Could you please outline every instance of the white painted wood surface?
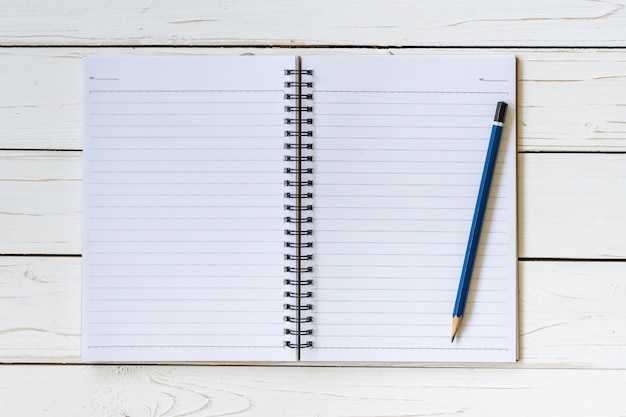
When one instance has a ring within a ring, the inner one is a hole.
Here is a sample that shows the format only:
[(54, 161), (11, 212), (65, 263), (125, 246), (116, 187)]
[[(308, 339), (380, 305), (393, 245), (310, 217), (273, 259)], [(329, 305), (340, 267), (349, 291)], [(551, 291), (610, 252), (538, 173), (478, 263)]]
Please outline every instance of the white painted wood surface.
[[(607, 259), (626, 259), (626, 228), (624, 198), (617, 190), (626, 190), (626, 154), (615, 154), (520, 153), (518, 157), (518, 256), (522, 258)], [(0, 150), (0, 193), (6, 197), (0, 216), (0, 254), (32, 254), (79, 255), (81, 250), (81, 152), (70, 151)]]
[(82, 73), (82, 58), (89, 54), (328, 54), (369, 54), (514, 53), (518, 59), (518, 151), (626, 151), (626, 136), (623, 131), (626, 120), (626, 99), (616, 92), (623, 88), (626, 77), (626, 49), (587, 50), (455, 49), (281, 49), (241, 48), (232, 49), (204, 48), (137, 48), (6, 48), (0, 56), (0, 65), (3, 75), (0, 79), (0, 142), (1, 149), (81, 149), (82, 86), (79, 81)]
[[(623, 284), (626, 268), (622, 263), (607, 263), (521, 262), (520, 266), (519, 301), (519, 325), (520, 360), (518, 364), (497, 366), (514, 369), (535, 368), (626, 369), (626, 332), (623, 325), (626, 320), (626, 311), (623, 307), (623, 301), (626, 297), (626, 288)], [(0, 330), (0, 352), (3, 361), (23, 363), (80, 363), (80, 258), (10, 257), (0, 257), (0, 284), (3, 296), (3, 311), (11, 312), (12, 319), (3, 321)], [(407, 366), (433, 366), (428, 364), (403, 364)]]
[[(468, 2), (403, 0), (393, 1), (320, 0), (309, 2), (230, 0), (172, 2), (78, 1), (31, 2), (0, 0), (0, 364), (0, 409), (4, 415), (37, 416), (357, 416), (527, 416), (531, 415), (626, 416), (626, 331), (626, 197), (626, 2), (577, 0), (508, 2), (473, 0)], [(80, 363), (80, 308), (81, 86), (81, 58), (87, 54), (330, 54), (515, 53), (518, 57), (518, 139), (520, 362), (506, 365), (471, 365), (405, 364), (397, 366), (342, 366), (86, 365)], [(322, 48), (331, 46), (361, 46), (366, 48)]]
[(0, 406), (5, 410), (18, 410), (21, 417), (48, 416), (132, 417), (149, 416), (205, 417), (234, 415), (302, 417), (335, 416), (473, 416), (477, 417), (526, 416), (623, 416), (623, 406), (619, 399), (626, 383), (623, 372), (598, 370), (492, 369), (341, 368), (271, 367), (127, 366), (20, 366), (0, 368), (0, 391), (6, 396), (0, 400)]
[(79, 2), (71, 0), (57, 0), (53, 2), (26, 2), (19, 0), (1, 0), (0, 5), (0, 45), (15, 45), (245, 45), (314, 46), (318, 45), (407, 46), (626, 46), (623, 30), (626, 25), (625, 1), (543, 0), (511, 1), (469, 0), (460, 3), (454, 0), (420, 1), (412, 0), (376, 1), (342, 0), (291, 1), (287, 0), (260, 1), (256, 0), (189, 0), (175, 6), (169, 1), (87, 0)]

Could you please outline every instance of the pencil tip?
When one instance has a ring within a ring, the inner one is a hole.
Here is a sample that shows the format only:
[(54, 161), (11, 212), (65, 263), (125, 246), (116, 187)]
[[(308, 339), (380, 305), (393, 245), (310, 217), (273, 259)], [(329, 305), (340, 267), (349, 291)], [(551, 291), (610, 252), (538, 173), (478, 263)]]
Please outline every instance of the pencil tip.
[(451, 339), (451, 343), (453, 343), (456, 335), (458, 331), (460, 324), (462, 316), (453, 316), (452, 323), (452, 328), (451, 335), (452, 335)]

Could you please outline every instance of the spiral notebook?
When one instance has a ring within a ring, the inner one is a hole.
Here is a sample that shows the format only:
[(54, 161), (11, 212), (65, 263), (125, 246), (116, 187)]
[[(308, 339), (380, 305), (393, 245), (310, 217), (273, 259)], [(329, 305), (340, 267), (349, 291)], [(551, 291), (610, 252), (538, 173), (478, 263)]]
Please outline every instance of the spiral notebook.
[[(516, 305), (516, 217), (515, 58), (511, 56), (440, 56), (168, 56), (164, 57), (100, 56), (85, 58), (84, 129), (83, 360), (91, 362), (251, 362), (487, 362), (516, 360)], [(498, 100), (510, 104), (465, 317), (454, 344), (450, 342), (451, 317), (495, 109)]]

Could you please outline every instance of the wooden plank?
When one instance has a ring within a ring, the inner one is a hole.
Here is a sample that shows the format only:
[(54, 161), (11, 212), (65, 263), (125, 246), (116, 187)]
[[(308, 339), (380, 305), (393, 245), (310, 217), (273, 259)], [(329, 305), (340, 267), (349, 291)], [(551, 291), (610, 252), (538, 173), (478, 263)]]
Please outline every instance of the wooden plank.
[[(626, 154), (519, 154), (518, 161), (518, 212), (519, 256), (525, 258), (573, 258), (626, 259), (626, 218), (623, 214), (623, 191), (626, 187)], [(0, 254), (81, 254), (81, 187), (81, 152), (23, 151), (0, 151), (0, 191), (5, 198), (0, 216), (0, 235), (5, 237), (0, 243)]]
[(0, 151), (0, 193), (3, 197), (2, 208), (0, 212), (0, 254), (80, 254), (81, 240), (81, 152), (64, 152)]
[[(626, 335), (623, 324), (626, 320), (626, 311), (623, 307), (623, 301), (626, 297), (626, 263), (564, 262), (521, 262), (519, 272), (520, 362), (515, 365), (504, 365), (504, 367), (589, 368), (626, 369), (626, 358), (623, 354), (626, 344)], [(28, 257), (0, 257), (0, 282), (3, 296), (0, 311), (0, 362), (80, 363), (80, 258)]]
[(536, 364), (543, 367), (584, 368), (626, 368), (626, 360), (622, 359), (626, 344), (626, 310), (623, 305), (626, 295), (626, 262), (519, 262), (519, 339), (522, 364)]
[[(511, 50), (492, 50), (488, 53), (515, 53), (518, 57), (518, 150), (523, 151), (626, 151), (626, 101), (623, 96), (613, 93), (623, 88), (623, 81), (626, 77), (626, 52), (619, 50), (544, 51)], [(374, 54), (485, 53), (484, 50), (421, 50), (251, 49), (215, 49), (149, 48), (137, 50), (128, 48), (103, 49), (79, 49), (18, 48), (4, 50), (0, 58), (3, 75), (0, 79), (0, 121), (0, 149), (80, 149), (82, 125), (82, 57), (89, 54), (291, 54)]]
[(518, 62), (518, 151), (626, 151), (626, 99), (614, 93), (623, 89), (626, 76), (626, 54), (620, 53), (616, 54), (606, 50), (588, 50), (579, 52), (563, 51), (541, 51), (528, 53), (520, 52)]
[(81, 289), (81, 259), (77, 257), (11, 257), (1, 256), (0, 261), (0, 286), (2, 293), (0, 328), (0, 357), (2, 362), (48, 362), (52, 363), (77, 362), (80, 357)]
[(492, 2), (473, 0), (459, 4), (453, 0), (443, 0), (436, 2), (417, 2), (409, 0), (397, 0), (392, 5), (382, 0), (369, 1), (365, 8), (359, 0), (321, 0), (305, 3), (282, 0), (263, 2), (252, 0), (187, 1), (184, 7), (177, 7), (168, 2), (131, 2), (116, 0), (110, 2), (57, 0), (53, 7), (44, 1), (25, 4), (18, 0), (3, 0), (0, 18), (0, 45), (82, 45), (86, 46), (115, 45), (242, 45), (323, 46), (327, 45), (490, 46), (514, 45), (519, 46), (625, 46), (623, 32), (626, 22), (623, 2), (570, 0), (553, 3), (537, 0), (521, 2), (501, 2), (495, 8)]
[(0, 55), (0, 65), (3, 69), (0, 82), (0, 148), (35, 149), (80, 149), (82, 126), (82, 54), (74, 54), (67, 50), (57, 54), (55, 50), (42, 49), (29, 53), (28, 49), (16, 54), (14, 50), (3, 49)]
[(529, 258), (575, 258), (626, 259), (626, 219), (624, 212), (626, 181), (626, 154), (523, 154), (518, 157), (518, 228), (519, 256)]
[(626, 371), (581, 370), (462, 369), (343, 368), (339, 367), (315, 368), (161, 366), (0, 366), (0, 405), (7, 415), (34, 416), (150, 416), (155, 417), (184, 416), (188, 417), (237, 415), (248, 416), (356, 416), (450, 416), (457, 415), (486, 417), (552, 415), (617, 417), (626, 414), (626, 400), (622, 393), (626, 380)]

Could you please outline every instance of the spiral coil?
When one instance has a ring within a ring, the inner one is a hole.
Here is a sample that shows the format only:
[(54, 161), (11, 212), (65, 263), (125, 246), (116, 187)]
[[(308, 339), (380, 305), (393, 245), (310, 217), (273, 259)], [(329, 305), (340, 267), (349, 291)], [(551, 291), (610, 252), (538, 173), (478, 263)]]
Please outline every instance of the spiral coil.
[(288, 250), (284, 257), (286, 263), (284, 270), (286, 277), (284, 284), (289, 288), (283, 293), (286, 300), (284, 305), (285, 315), (283, 320), (291, 326), (285, 328), (284, 334), (290, 337), (285, 342), (286, 347), (298, 349), (298, 360), (300, 349), (312, 347), (314, 343), (306, 337), (313, 335), (313, 330), (305, 326), (313, 321), (311, 300), (315, 294), (310, 289), (313, 284), (311, 276), (313, 272), (313, 243), (311, 239), (313, 231), (310, 226), (313, 222), (312, 212), (313, 180), (310, 176), (313, 172), (312, 164), (313, 158), (312, 152), (313, 120), (310, 113), (314, 110), (310, 102), (313, 98), (313, 70), (302, 70), (299, 58), (296, 62), (296, 68), (285, 70), (285, 112), (289, 114), (284, 120), (286, 128), (283, 136), (289, 139), (284, 147), (288, 152), (283, 159), (287, 164), (283, 172), (288, 176), (284, 183), (288, 190), (284, 194), (285, 201), (284, 208), (290, 214), (284, 217), (286, 242), (284, 246)]

